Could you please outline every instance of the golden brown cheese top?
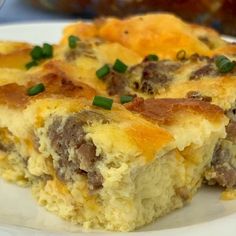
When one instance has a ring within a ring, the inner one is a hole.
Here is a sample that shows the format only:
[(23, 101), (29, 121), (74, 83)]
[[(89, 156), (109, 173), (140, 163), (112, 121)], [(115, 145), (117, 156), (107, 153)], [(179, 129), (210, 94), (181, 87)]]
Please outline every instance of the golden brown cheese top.
[(26, 50), (29, 50), (33, 47), (28, 43), (22, 42), (6, 41), (0, 41), (0, 55), (5, 55), (14, 54), (14, 53)]
[[(94, 97), (96, 93), (95, 89), (94, 89), (86, 84), (76, 80), (76, 83), (70, 79), (67, 75), (54, 70), (55, 71), (47, 71), (47, 73), (43, 73), (39, 72), (36, 77), (35, 75), (23, 85), (19, 85), (16, 83), (12, 83), (4, 85), (0, 87), (0, 104), (8, 105), (9, 107), (18, 108), (25, 108), (30, 101), (37, 99), (52, 97), (56, 97), (61, 98), (65, 97), (78, 98), (85, 98), (90, 99)], [(31, 87), (36, 85), (40, 83), (43, 83), (45, 87), (45, 91), (34, 96), (29, 96), (26, 91)]]
[(0, 68), (10, 68), (25, 69), (25, 64), (31, 60), (30, 53), (32, 47), (30, 44), (17, 42), (4, 41), (0, 41)]
[(219, 35), (214, 31), (204, 27), (188, 24), (171, 14), (148, 14), (146, 15), (141, 15), (128, 18), (122, 20), (114, 18), (110, 18), (98, 20), (93, 23), (85, 23), (81, 22), (68, 26), (65, 30), (62, 42), (65, 42), (69, 35), (73, 34), (86, 39), (94, 37), (98, 37), (111, 42), (117, 42), (126, 47), (136, 52), (141, 56), (145, 56), (151, 53), (155, 53), (164, 58), (175, 58), (178, 51), (184, 49), (189, 56), (194, 53), (198, 53), (204, 55), (212, 55), (212, 49), (225, 45), (224, 41), (220, 39)]
[(13, 108), (19, 107), (17, 108), (22, 107), (27, 104), (28, 100), (29, 102), (30, 97), (26, 95), (26, 88), (25, 86), (21, 86), (15, 83), (10, 84), (4, 85), (0, 87), (0, 104), (8, 105), (10, 107), (15, 107)]
[(149, 99), (145, 100), (141, 98), (137, 98), (132, 102), (127, 104), (126, 107), (128, 110), (139, 113), (146, 118), (158, 122), (158, 124), (168, 124), (172, 123), (175, 119), (176, 114), (179, 112), (189, 112), (193, 114), (197, 114), (202, 115), (208, 118), (209, 120), (214, 121), (220, 120), (224, 114), (224, 111), (219, 107), (206, 102), (198, 101), (191, 99)]

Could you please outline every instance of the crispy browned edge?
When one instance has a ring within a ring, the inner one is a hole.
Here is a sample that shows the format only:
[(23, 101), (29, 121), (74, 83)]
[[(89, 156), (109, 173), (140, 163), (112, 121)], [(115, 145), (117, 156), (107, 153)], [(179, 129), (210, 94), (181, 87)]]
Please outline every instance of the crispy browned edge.
[(125, 105), (126, 108), (131, 111), (136, 112), (140, 114), (146, 118), (157, 122), (160, 124), (169, 124), (175, 120), (175, 115), (179, 112), (188, 112), (205, 116), (208, 119), (214, 122), (221, 120), (224, 114), (224, 110), (219, 107), (210, 103), (191, 99), (153, 99), (149, 99), (145, 100), (142, 98), (135, 98), (132, 102)]
[[(49, 62), (43, 66), (43, 70), (35, 75), (31, 77), (25, 85), (19, 85), (16, 83), (12, 83), (0, 86), (0, 103), (8, 106), (14, 108), (24, 109), (31, 101), (36, 99), (54, 97), (61, 98), (65, 97), (78, 98), (85, 98), (89, 99), (93, 98), (96, 94), (96, 90), (88, 85), (82, 82), (78, 81), (74, 82), (70, 75), (60, 70), (60, 68), (55, 66), (53, 62)], [(27, 95), (27, 90), (31, 87), (36, 85), (42, 82), (45, 86), (45, 91), (34, 96)]]

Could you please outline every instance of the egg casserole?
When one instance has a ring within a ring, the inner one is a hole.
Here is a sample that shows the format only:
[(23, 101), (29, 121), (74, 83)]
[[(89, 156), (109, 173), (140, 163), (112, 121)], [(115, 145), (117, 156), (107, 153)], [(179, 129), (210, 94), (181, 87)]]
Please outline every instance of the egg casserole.
[(192, 24), (188, 24), (182, 21), (178, 18), (169, 14), (150, 14), (131, 17), (124, 19), (109, 18), (96, 21), (92, 23), (79, 22), (68, 26), (64, 31), (64, 35), (61, 41), (61, 45), (65, 45), (67, 37), (72, 34), (77, 36), (84, 40), (95, 38), (105, 41), (110, 44), (119, 44), (127, 49), (126, 57), (130, 56), (129, 50), (137, 54), (136, 58), (138, 62), (130, 66), (129, 61), (125, 58), (120, 59), (129, 67), (122, 75), (113, 70), (103, 78), (107, 94), (111, 96), (122, 95), (128, 95), (146, 98), (186, 98), (205, 101), (219, 106), (224, 110), (230, 121), (226, 128), (227, 135), (226, 139), (220, 140), (216, 146), (212, 160), (212, 165), (206, 172), (206, 181), (211, 185), (219, 185), (227, 189), (223, 194), (223, 198), (228, 199), (235, 198), (236, 176), (236, 112), (235, 107), (236, 95), (236, 82), (235, 78), (236, 74), (235, 62), (236, 58), (236, 48), (235, 44), (224, 41), (214, 30), (201, 26)]
[[(26, 43), (0, 42), (0, 174), (5, 180), (31, 188), (33, 195), (39, 204), (48, 210), (73, 223), (80, 224), (87, 228), (103, 229), (115, 231), (130, 231), (152, 222), (157, 218), (189, 203), (205, 178), (212, 183), (217, 179), (212, 177), (216, 170), (213, 159), (220, 145), (225, 141), (230, 146), (226, 127), (232, 120), (230, 115), (226, 116), (224, 110), (231, 110), (234, 102), (234, 84), (232, 72), (225, 74), (218, 73), (214, 58), (220, 53), (229, 56), (234, 46), (226, 44), (214, 31), (197, 26), (189, 25), (170, 15), (155, 14), (157, 15), (138, 16), (122, 21), (115, 19), (100, 20), (92, 24), (78, 23), (67, 27), (60, 43), (47, 51), (49, 57), (35, 60), (35, 46)], [(210, 78), (188, 79), (196, 71), (209, 64), (215, 71)], [(157, 21), (174, 25), (172, 29), (163, 31), (162, 24), (153, 24)], [(174, 58), (180, 49), (185, 51), (185, 57)], [(226, 88), (216, 87), (216, 83), (224, 83), (230, 84)], [(190, 96), (192, 91), (201, 93), (198, 97)], [(144, 26), (148, 26), (146, 35), (141, 34)], [(42, 50), (53, 47), (45, 43)], [(209, 42), (199, 37), (209, 37)], [(116, 25), (117, 32), (110, 30)], [(151, 42), (152, 37), (157, 38)], [(172, 44), (177, 40), (176, 46)], [(142, 77), (147, 72), (148, 76)]]

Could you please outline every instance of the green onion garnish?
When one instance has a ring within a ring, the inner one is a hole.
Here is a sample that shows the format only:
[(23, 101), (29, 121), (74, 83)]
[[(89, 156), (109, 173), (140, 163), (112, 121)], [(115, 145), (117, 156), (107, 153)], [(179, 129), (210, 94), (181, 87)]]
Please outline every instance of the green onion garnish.
[(36, 85), (32, 87), (31, 87), (27, 90), (27, 94), (30, 96), (33, 96), (38, 94), (44, 91), (45, 89), (45, 88), (44, 84), (41, 83)]
[(186, 51), (185, 50), (181, 50), (177, 52), (176, 57), (177, 60), (182, 60), (186, 59)]
[(133, 100), (133, 96), (121, 96), (120, 99), (120, 103), (122, 104), (130, 102)]
[(110, 73), (110, 68), (106, 63), (105, 65), (96, 71), (96, 74), (99, 79), (103, 79), (106, 75)]
[(43, 52), (43, 57), (46, 58), (51, 58), (53, 55), (53, 46), (47, 43), (44, 43), (43, 46), (42, 50)]
[(74, 48), (76, 48), (77, 44), (77, 43), (79, 40), (80, 39), (76, 36), (73, 35), (69, 36), (68, 41), (69, 47), (73, 49)]
[(111, 110), (113, 102), (113, 99), (108, 98), (100, 96), (95, 96), (92, 104), (96, 106), (101, 107), (108, 110)]
[(114, 64), (113, 66), (113, 70), (115, 70), (117, 72), (121, 73), (125, 73), (128, 67), (128, 66), (121, 61), (122, 60), (117, 59)]
[(40, 46), (36, 46), (32, 49), (31, 54), (31, 56), (33, 60), (39, 60), (43, 58), (43, 50)]
[(44, 43), (43, 46), (44, 47), (36, 46), (32, 49), (30, 53), (32, 60), (32, 61), (26, 64), (25, 66), (28, 70), (29, 69), (34, 66), (36, 66), (38, 65), (40, 60), (48, 58), (51, 58), (53, 55), (53, 46), (47, 43)]
[(27, 70), (33, 67), (38, 65), (38, 62), (36, 61), (32, 61), (30, 62), (25, 65), (25, 66)]
[(159, 59), (160, 58), (156, 55), (154, 54), (150, 54), (145, 57), (145, 61), (158, 61)]
[(232, 69), (233, 71), (233, 69), (235, 65), (235, 63), (231, 61), (226, 57), (222, 55), (218, 56), (215, 60), (215, 63), (219, 71), (219, 72), (224, 73), (230, 72)]

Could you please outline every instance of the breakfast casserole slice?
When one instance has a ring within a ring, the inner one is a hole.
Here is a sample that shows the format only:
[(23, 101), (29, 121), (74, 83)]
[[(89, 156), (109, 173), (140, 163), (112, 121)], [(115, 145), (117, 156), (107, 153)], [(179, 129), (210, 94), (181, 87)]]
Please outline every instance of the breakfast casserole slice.
[(4, 82), (0, 87), (0, 130), (1, 138), (0, 175), (7, 180), (23, 185), (27, 185), (31, 187), (34, 196), (39, 204), (63, 218), (74, 223), (78, 223), (88, 228), (99, 228), (117, 231), (129, 231), (151, 222), (158, 217), (182, 206), (190, 200), (201, 184), (205, 169), (209, 166), (215, 146), (219, 139), (225, 137), (225, 126), (228, 121), (220, 107), (199, 101), (194, 101), (187, 99), (152, 99), (144, 100), (137, 98), (124, 106), (114, 102), (110, 99), (99, 96), (99, 92), (76, 78), (65, 69), (56, 66), (58, 62), (51, 61), (41, 66), (24, 72), (24, 81), (16, 79), (8, 83)]
[[(136, 96), (144, 98), (186, 98), (194, 100), (198, 100), (220, 106), (228, 117), (230, 121), (226, 129), (227, 134), (226, 139), (220, 140), (216, 148), (213, 156), (211, 168), (206, 173), (206, 180), (211, 185), (217, 184), (224, 187), (228, 190), (236, 188), (236, 154), (235, 150), (236, 146), (236, 120), (235, 116), (236, 86), (235, 45), (228, 45), (224, 50), (220, 50), (211, 56), (206, 56), (197, 54), (187, 55), (183, 58), (178, 58), (178, 54), (176, 60), (158, 59), (153, 55), (148, 56), (152, 58), (145, 57), (142, 62), (127, 68), (127, 70), (123, 73), (118, 72), (113, 69), (103, 77), (103, 81), (106, 87), (107, 94), (111, 96), (129, 96), (131, 101)], [(125, 64), (124, 60), (122, 63)]]
[[(70, 35), (74, 35), (84, 40), (99, 39), (107, 44), (112, 43), (117, 43), (139, 55), (135, 58), (140, 61), (132, 65), (126, 62), (125, 58), (119, 58), (119, 53), (116, 54), (121, 67), (125, 65), (128, 68), (122, 72), (114, 70), (115, 60), (112, 62), (106, 61), (107, 64), (111, 63), (109, 73), (100, 78), (104, 83), (107, 94), (111, 96), (130, 96), (131, 101), (134, 96), (146, 98), (187, 98), (200, 100), (218, 105), (223, 109), (230, 120), (226, 130), (227, 134), (226, 139), (221, 139), (215, 149), (211, 166), (206, 172), (206, 179), (210, 185), (217, 184), (224, 187), (228, 190), (235, 189), (236, 185), (236, 135), (235, 102), (236, 98), (235, 61), (235, 56), (236, 48), (234, 44), (224, 41), (214, 30), (197, 25), (188, 24), (182, 21), (178, 18), (169, 14), (148, 14), (131, 17), (124, 19), (109, 18), (103, 19), (90, 23), (79, 22), (68, 26), (65, 30), (61, 45), (65, 45), (67, 39)], [(223, 193), (224, 198), (231, 198), (234, 196), (230, 192)], [(98, 71), (105, 67), (97, 67)]]

